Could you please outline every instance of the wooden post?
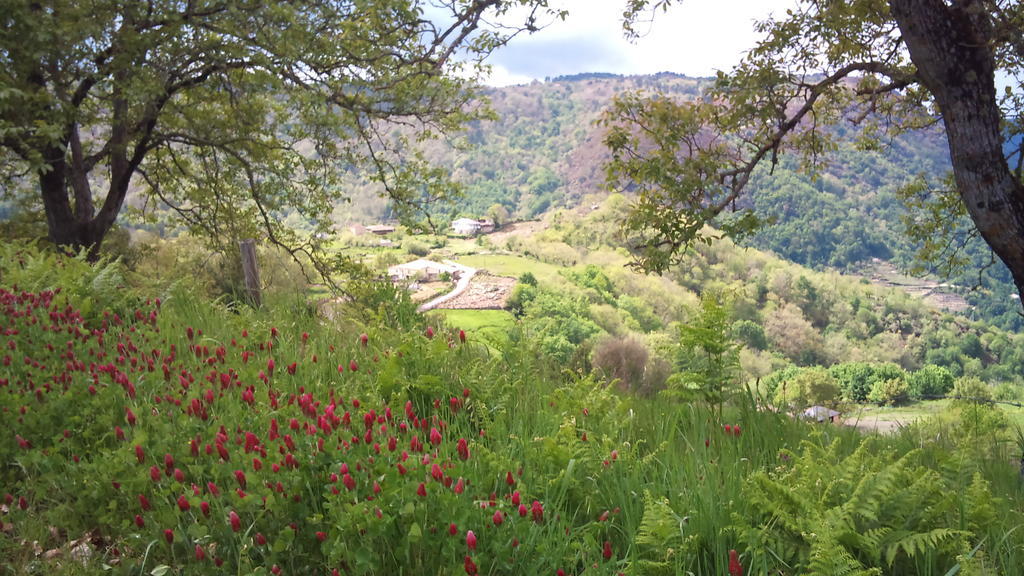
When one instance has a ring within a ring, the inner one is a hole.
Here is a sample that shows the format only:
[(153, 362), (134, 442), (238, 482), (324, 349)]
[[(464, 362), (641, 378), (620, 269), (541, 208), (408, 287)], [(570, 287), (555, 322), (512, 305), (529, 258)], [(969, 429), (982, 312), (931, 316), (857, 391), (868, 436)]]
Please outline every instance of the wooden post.
[(252, 239), (247, 239), (239, 242), (241, 254), (241, 261), (247, 293), (252, 304), (257, 308), (261, 307), (261, 300), (259, 270), (256, 256), (255, 241)]

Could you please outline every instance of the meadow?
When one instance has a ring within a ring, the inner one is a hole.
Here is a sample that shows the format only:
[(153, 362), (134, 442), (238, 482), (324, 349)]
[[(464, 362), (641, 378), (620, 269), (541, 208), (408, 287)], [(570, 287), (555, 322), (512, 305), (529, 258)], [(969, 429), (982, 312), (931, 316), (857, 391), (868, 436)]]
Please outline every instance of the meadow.
[(5, 424), (0, 440), (0, 490), (3, 494), (0, 573), (11, 574), (505, 574), (1021, 574), (1024, 570), (1019, 440), (999, 407), (952, 402), (935, 417), (886, 435), (863, 434), (851, 428), (808, 424), (772, 410), (745, 389), (730, 390), (722, 409), (664, 394), (642, 398), (545, 359), (518, 322), (500, 320), (508, 341), (483, 337), (492, 321), (479, 316), (392, 314), (409, 320), (399, 328), (343, 312), (328, 323), (300, 294), (271, 298), (262, 309), (203, 298), (184, 281), (139, 290), (124, 267), (7, 247), (0, 263), (0, 413)]

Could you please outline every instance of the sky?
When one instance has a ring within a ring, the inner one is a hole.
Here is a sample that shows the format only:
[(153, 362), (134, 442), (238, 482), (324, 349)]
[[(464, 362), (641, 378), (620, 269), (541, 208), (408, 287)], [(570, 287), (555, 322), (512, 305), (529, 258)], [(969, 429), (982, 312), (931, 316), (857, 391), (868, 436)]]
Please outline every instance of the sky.
[(730, 70), (757, 40), (754, 23), (772, 14), (782, 18), (786, 9), (795, 6), (796, 0), (676, 0), (667, 12), (658, 12), (652, 21), (637, 25), (638, 31), (646, 31), (643, 37), (631, 42), (623, 37), (621, 22), (625, 0), (552, 0), (552, 7), (567, 9), (569, 14), (565, 21), (557, 20), (537, 33), (518, 36), (488, 59), (494, 70), (486, 84), (497, 86), (523, 83), (555, 76), (591, 72), (607, 72), (626, 75), (667, 71), (693, 76), (711, 76), (718, 70)]

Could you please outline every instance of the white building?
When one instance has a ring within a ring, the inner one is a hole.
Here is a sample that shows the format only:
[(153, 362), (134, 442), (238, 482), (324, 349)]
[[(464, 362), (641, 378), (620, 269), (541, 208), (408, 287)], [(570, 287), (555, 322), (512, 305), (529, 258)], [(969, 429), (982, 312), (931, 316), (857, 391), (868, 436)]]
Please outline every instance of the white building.
[(426, 281), (436, 281), (443, 273), (447, 273), (456, 280), (461, 270), (459, 267), (424, 259), (419, 259), (409, 262), (394, 266), (388, 268), (388, 276), (393, 281), (413, 280)]
[(453, 221), (451, 225), (454, 234), (470, 236), (475, 235), (480, 231), (482, 224), (480, 221), (468, 218), (460, 218)]

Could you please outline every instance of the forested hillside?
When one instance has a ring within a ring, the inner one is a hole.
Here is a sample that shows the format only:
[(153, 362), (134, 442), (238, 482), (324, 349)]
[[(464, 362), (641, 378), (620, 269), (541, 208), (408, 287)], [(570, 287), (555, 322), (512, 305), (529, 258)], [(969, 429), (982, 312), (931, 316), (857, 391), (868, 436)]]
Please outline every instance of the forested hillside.
[[(488, 90), (495, 120), (475, 122), (468, 129), (462, 149), (431, 149), (430, 156), (451, 166), (454, 178), (465, 186), (465, 198), (447, 214), (450, 218), (500, 216), (506, 211), (511, 219), (532, 218), (554, 207), (571, 207), (592, 203), (607, 194), (603, 169), (608, 155), (597, 120), (615, 94), (631, 89), (686, 99), (699, 96), (705, 80), (666, 73), (652, 76), (619, 76), (608, 74), (583, 74), (524, 85)], [(916, 245), (904, 236), (902, 218), (907, 214), (896, 192), (919, 175), (939, 177), (949, 169), (946, 141), (938, 130), (886, 142), (879, 150), (863, 144), (857, 127), (845, 124), (831, 127), (838, 149), (824, 156), (814, 175), (799, 171), (796, 158), (782, 156), (773, 171), (761, 170), (756, 176), (750, 201), (768, 224), (743, 243), (775, 252), (780, 256), (813, 268), (831, 267), (846, 271), (860, 270), (874, 258), (890, 261), (903, 270), (914, 268)], [(946, 280), (973, 306), (968, 314), (1017, 331), (1024, 325), (1007, 270), (998, 262), (990, 266), (990, 251), (977, 239), (968, 241), (959, 253), (972, 263)], [(342, 221), (386, 217), (386, 204), (372, 199), (371, 188), (352, 183), (357, 201), (339, 208), (336, 215)]]

